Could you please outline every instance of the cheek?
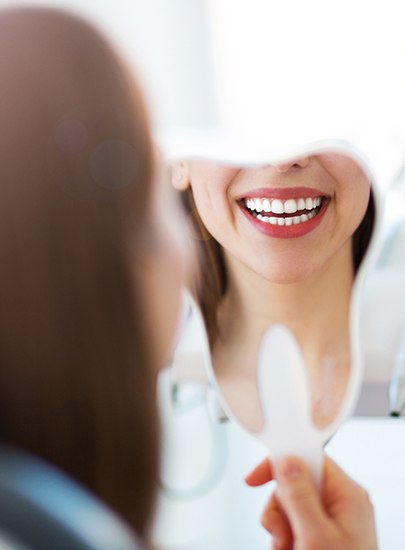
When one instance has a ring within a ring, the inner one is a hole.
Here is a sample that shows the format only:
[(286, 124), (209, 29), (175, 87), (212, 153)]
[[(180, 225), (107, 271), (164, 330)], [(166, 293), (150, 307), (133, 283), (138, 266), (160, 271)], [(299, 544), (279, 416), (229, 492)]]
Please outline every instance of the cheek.
[(339, 220), (342, 222), (344, 231), (347, 236), (351, 236), (360, 224), (366, 212), (370, 194), (370, 183), (368, 178), (364, 171), (355, 161), (348, 157), (337, 154), (326, 154), (322, 156), (322, 165), (332, 177), (336, 183), (337, 205)]
[(198, 213), (205, 225), (207, 225), (215, 213), (215, 209), (218, 204), (220, 200), (220, 192), (218, 188), (211, 189), (205, 185), (192, 184), (192, 192), (196, 208)]
[(357, 188), (354, 184), (346, 190), (347, 199), (342, 206), (343, 215), (345, 216), (349, 236), (352, 235), (361, 223), (366, 213), (370, 197), (370, 185), (365, 181), (357, 184)]
[(235, 177), (239, 170), (215, 165), (210, 165), (202, 167), (196, 163), (190, 170), (190, 183), (197, 210), (202, 221), (209, 231), (215, 236), (217, 230), (221, 231), (225, 229), (231, 215), (229, 202), (228, 191)]
[(232, 236), (234, 224), (232, 213), (225, 190), (217, 187), (209, 191), (193, 188), (193, 195), (197, 213), (203, 224), (210, 234), (223, 246), (227, 247), (227, 243)]

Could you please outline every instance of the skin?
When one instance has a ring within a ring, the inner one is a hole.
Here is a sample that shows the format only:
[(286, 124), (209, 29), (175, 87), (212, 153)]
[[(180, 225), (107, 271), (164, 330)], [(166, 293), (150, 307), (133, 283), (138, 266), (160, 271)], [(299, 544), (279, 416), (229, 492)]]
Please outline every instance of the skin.
[(287, 457), (276, 468), (266, 459), (246, 477), (246, 483), (252, 487), (262, 485), (273, 479), (277, 479), (277, 488), (268, 501), (262, 515), (262, 524), (273, 537), (273, 550), (321, 550), (325, 548), (329, 550), (377, 550), (377, 541), (373, 507), (366, 491), (350, 478), (329, 458), (325, 459), (323, 482), (321, 494), (318, 493), (313, 483), (308, 470), (304, 463), (295, 457)]
[[(273, 283), (293, 283), (305, 280), (313, 274), (322, 270), (326, 264), (348, 241), (364, 215), (369, 195), (369, 184), (366, 177), (358, 165), (349, 158), (342, 155), (329, 153), (302, 158), (297, 161), (276, 166), (265, 166), (260, 168), (242, 169), (201, 161), (184, 164), (180, 171), (182, 178), (179, 184), (174, 181), (177, 188), (184, 189), (191, 185), (199, 214), (208, 230), (230, 256), (259, 276)], [(258, 233), (240, 212), (237, 200), (253, 189), (263, 187), (275, 187), (286, 188), (296, 186), (314, 186), (323, 193), (332, 196), (327, 218), (321, 227), (300, 239), (271, 239)]]
[[(211, 354), (218, 380), (225, 397), (237, 417), (252, 430), (260, 429), (262, 422), (255, 379), (258, 349), (264, 332), (270, 324), (281, 322), (287, 325), (300, 343), (307, 363), (313, 399), (315, 423), (320, 427), (327, 425), (335, 417), (344, 395), (350, 368), (350, 358), (348, 326), (349, 307), (354, 276), (351, 255), (351, 237), (363, 218), (369, 198), (370, 186), (366, 175), (352, 159), (342, 155), (330, 153), (303, 158), (275, 166), (241, 169), (201, 161), (175, 165), (172, 184), (181, 191), (191, 185), (198, 211), (206, 227), (223, 248), (229, 283), (227, 293), (218, 308), (220, 333)], [(247, 192), (260, 188), (285, 188), (302, 186), (314, 187), (331, 199), (321, 224), (309, 233), (299, 238), (279, 239), (262, 234), (249, 222), (237, 203)]]

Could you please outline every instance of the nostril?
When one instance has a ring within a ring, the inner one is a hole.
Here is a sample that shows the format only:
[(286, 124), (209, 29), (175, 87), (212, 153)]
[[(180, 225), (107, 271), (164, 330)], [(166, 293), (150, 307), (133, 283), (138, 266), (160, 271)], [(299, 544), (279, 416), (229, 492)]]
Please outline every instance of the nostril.
[(301, 158), (292, 160), (288, 162), (276, 164), (274, 166), (277, 172), (282, 173), (288, 172), (289, 170), (294, 169), (302, 169), (308, 166), (310, 159), (306, 156)]

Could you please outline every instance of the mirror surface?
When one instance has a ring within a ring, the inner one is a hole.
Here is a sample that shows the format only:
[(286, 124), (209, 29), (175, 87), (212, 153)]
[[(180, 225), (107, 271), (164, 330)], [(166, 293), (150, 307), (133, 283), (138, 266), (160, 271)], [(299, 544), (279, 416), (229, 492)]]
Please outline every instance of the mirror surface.
[[(191, 222), (199, 250), (199, 268), (191, 287), (203, 314), (209, 339), (213, 369), (223, 397), (237, 419), (251, 431), (260, 431), (263, 422), (256, 381), (257, 358), (262, 337), (267, 328), (274, 323), (284, 323), (299, 342), (307, 366), (314, 425), (320, 429), (330, 425), (339, 413), (351, 375), (351, 355), (349, 319), (353, 284), (369, 244), (374, 225), (375, 207), (369, 174), (357, 158), (346, 153), (329, 150), (269, 165), (249, 167), (233, 166), (204, 161), (180, 162), (173, 167), (173, 185), (182, 192), (183, 203)], [(178, 376), (182, 378), (201, 376), (188, 364)]]

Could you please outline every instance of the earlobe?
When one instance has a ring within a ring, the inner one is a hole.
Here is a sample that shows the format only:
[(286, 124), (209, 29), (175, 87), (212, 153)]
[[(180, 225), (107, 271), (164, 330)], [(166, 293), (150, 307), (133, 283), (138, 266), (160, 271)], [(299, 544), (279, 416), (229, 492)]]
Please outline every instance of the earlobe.
[(180, 162), (172, 165), (171, 170), (172, 168), (172, 184), (174, 188), (180, 191), (185, 191), (189, 187), (190, 183), (188, 166), (185, 162)]

